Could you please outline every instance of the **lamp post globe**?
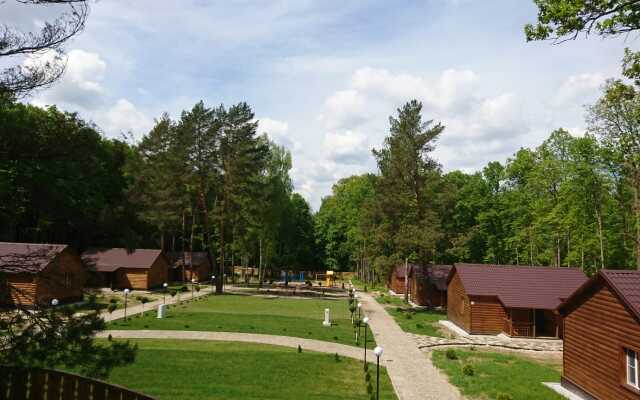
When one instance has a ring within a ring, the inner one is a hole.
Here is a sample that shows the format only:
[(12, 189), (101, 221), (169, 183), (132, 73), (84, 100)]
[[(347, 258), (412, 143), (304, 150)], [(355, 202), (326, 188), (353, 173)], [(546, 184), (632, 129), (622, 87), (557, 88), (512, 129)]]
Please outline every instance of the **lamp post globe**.
[(379, 400), (379, 375), (380, 357), (382, 356), (383, 352), (383, 348), (377, 345), (374, 349), (374, 355), (375, 353), (377, 359), (376, 372), (376, 399)]
[(51, 305), (55, 307), (55, 305), (56, 307), (59, 303), (58, 299), (55, 298), (51, 300)]
[(168, 283), (164, 282), (166, 283), (163, 283), (163, 304), (167, 303), (166, 302), (165, 299), (166, 301), (166, 290), (167, 292)]
[(364, 325), (364, 347), (363, 345), (364, 351), (364, 366), (365, 372), (367, 369), (367, 334), (369, 318), (365, 316), (362, 321)]

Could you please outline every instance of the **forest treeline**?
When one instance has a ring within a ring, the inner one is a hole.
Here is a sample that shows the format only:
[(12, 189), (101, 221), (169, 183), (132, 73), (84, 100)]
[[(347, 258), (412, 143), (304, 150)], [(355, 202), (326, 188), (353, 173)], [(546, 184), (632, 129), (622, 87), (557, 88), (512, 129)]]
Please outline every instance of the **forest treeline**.
[[(602, 268), (640, 268), (640, 106), (639, 81), (608, 80), (599, 100), (587, 109), (588, 130), (584, 136), (574, 137), (563, 129), (556, 130), (536, 149), (522, 148), (504, 163), (490, 162), (475, 174), (456, 171), (444, 173), (441, 166), (431, 156), (439, 137), (446, 134), (446, 127), (438, 123), (422, 120), (422, 104), (414, 100), (400, 108), (397, 115), (390, 118), (390, 131), (381, 148), (373, 150), (379, 172), (344, 178), (334, 185), (331, 195), (324, 198), (316, 217), (316, 233), (327, 267), (356, 269), (364, 279), (385, 278), (393, 266), (407, 261), (414, 263), (445, 263), (464, 262), (581, 267), (588, 274)], [(631, 72), (625, 68), (625, 77)]]
[(164, 114), (138, 144), (132, 145), (123, 140), (105, 138), (96, 126), (83, 120), (76, 114), (62, 112), (55, 107), (41, 108), (4, 97), (0, 103), (0, 125), (3, 130), (0, 145), (0, 241), (68, 243), (80, 251), (88, 247), (148, 247), (169, 250), (203, 250), (209, 252), (212, 262), (221, 271), (223, 266), (240, 265), (275, 268), (312, 269), (322, 263), (316, 259), (313, 213), (303, 197), (294, 192), (289, 172), (292, 166), (289, 150), (270, 141), (267, 135), (258, 135), (253, 111), (246, 103), (208, 108), (201, 102), (183, 112), (176, 122)]

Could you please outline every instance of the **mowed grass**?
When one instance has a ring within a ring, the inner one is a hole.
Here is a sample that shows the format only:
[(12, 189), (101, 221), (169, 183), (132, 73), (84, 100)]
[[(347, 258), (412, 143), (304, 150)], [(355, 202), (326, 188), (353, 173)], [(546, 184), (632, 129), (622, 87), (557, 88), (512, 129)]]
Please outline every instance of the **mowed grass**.
[[(277, 399), (369, 399), (362, 362), (343, 357), (336, 361), (335, 355), (311, 352), (303, 349), (301, 353), (292, 348), (256, 344), (225, 342), (150, 340), (133, 340), (139, 347), (135, 362), (129, 366), (116, 368), (111, 374), (108, 381), (151, 395), (160, 400)], [(396, 399), (385, 369), (381, 370), (381, 399)], [(370, 373), (373, 390), (375, 395), (375, 365), (370, 364)]]
[[(273, 298), (269, 297), (236, 295), (204, 296), (203, 297), (180, 305), (170, 306), (165, 319), (157, 319), (155, 311), (149, 312), (144, 316), (133, 316), (126, 321), (120, 320), (108, 324), (108, 329), (144, 330), (181, 330), (237, 332), (266, 334), (298, 337), (355, 345), (354, 329), (351, 323), (347, 300)], [(330, 309), (332, 326), (327, 328), (322, 325), (325, 307)], [(370, 330), (368, 335), (368, 348), (376, 347)]]
[[(515, 400), (521, 399), (534, 400), (562, 400), (562, 397), (543, 385), (542, 382), (560, 382), (560, 365), (552, 362), (537, 361), (516, 355), (476, 351), (465, 351), (456, 349), (457, 360), (447, 359), (445, 350), (434, 351), (432, 356), (434, 364), (448, 375), (451, 383), (460, 388), (463, 394), (471, 398), (494, 399), (501, 393), (509, 395)], [(465, 376), (462, 369), (466, 365), (473, 365), (474, 376)]]
[(443, 337), (439, 327), (438, 321), (447, 319), (446, 312), (437, 310), (417, 309), (410, 308), (408, 304), (404, 302), (403, 297), (387, 295), (376, 296), (376, 301), (384, 306), (386, 310), (395, 320), (398, 324), (405, 332), (436, 337)]
[(404, 309), (401, 311), (397, 308), (387, 308), (387, 312), (392, 316), (401, 328), (406, 332), (436, 337), (444, 337), (440, 331), (438, 321), (443, 320), (447, 318), (446, 313), (434, 310), (425, 310), (415, 309), (417, 310)]

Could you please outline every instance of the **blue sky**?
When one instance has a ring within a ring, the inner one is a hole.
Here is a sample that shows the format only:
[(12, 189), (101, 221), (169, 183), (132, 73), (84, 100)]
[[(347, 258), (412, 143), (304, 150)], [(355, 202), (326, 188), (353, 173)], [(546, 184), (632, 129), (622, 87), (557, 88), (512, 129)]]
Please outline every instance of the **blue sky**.
[[(594, 101), (605, 78), (618, 76), (623, 48), (638, 46), (634, 38), (578, 40), (555, 46), (547, 42), (525, 43), (522, 25), (535, 20), (536, 9), (530, 0), (479, 1), (461, 0), (401, 1), (253, 1), (221, 2), (205, 1), (93, 1), (86, 30), (68, 45), (68, 70), (62, 81), (26, 100), (39, 104), (56, 104), (96, 122), (107, 136), (116, 137), (129, 130), (136, 140), (146, 133), (163, 111), (175, 117), (201, 99), (208, 105), (246, 101), (254, 107), (261, 129), (292, 151), (294, 185), (317, 208), (336, 180), (355, 173), (376, 171), (370, 148), (379, 147), (388, 129), (388, 116), (412, 97), (424, 102), (424, 118), (443, 122), (446, 128), (434, 154), (445, 170), (474, 171), (493, 160), (504, 161), (521, 146), (536, 146), (555, 128), (564, 127), (576, 135), (584, 134), (584, 105)], [(37, 10), (30, 6), (9, 2), (0, 6), (4, 17), (26, 29), (37, 27), (58, 9)]]

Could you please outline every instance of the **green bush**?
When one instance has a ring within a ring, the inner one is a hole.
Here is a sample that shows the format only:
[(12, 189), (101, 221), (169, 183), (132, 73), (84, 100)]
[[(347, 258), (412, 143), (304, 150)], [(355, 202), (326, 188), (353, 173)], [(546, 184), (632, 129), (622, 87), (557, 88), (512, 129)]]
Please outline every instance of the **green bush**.
[(301, 345), (298, 345), (297, 351), (299, 352), (297, 353), (302, 353), (302, 349)]
[(117, 309), (117, 305), (113, 303), (112, 303), (108, 306), (107, 310), (109, 313), (110, 314)]
[(450, 360), (457, 360), (458, 358), (458, 356), (455, 350), (453, 349), (448, 349), (446, 352), (446, 358)]
[(170, 296), (172, 297), (176, 296), (177, 292), (177, 290), (173, 289), (172, 288), (169, 292)]
[(110, 304), (117, 304), (118, 302), (119, 301), (115, 298), (111, 298), (109, 301)]
[(336, 362), (340, 362), (341, 361), (340, 357), (338, 353), (335, 353), (335, 357), (334, 358)]
[(373, 392), (373, 384), (372, 386), (371, 381), (369, 381), (367, 385), (367, 392), (370, 396)]
[(475, 372), (473, 365), (469, 364), (465, 364), (462, 369), (463, 375), (468, 376), (474, 376)]
[(497, 394), (496, 400), (513, 400), (513, 398), (510, 394), (502, 393), (502, 392)]
[(179, 290), (182, 292), (187, 292), (188, 290), (187, 286), (182, 286)]

